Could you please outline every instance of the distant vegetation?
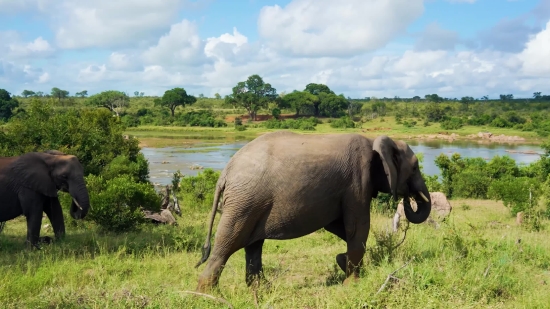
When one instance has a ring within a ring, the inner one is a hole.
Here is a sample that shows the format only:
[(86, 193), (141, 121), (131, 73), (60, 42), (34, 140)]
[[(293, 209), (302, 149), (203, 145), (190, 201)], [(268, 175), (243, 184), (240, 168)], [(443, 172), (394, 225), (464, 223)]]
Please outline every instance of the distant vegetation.
[[(550, 135), (550, 119), (549, 114), (550, 96), (536, 91), (531, 98), (514, 98), (513, 94), (501, 94), (498, 99), (491, 99), (487, 96), (476, 98), (465, 96), (461, 98), (444, 98), (436, 94), (428, 94), (423, 97), (417, 96), (410, 98), (382, 98), (370, 97), (353, 99), (342, 94), (336, 94), (327, 85), (311, 83), (306, 85), (303, 89), (287, 93), (280, 93), (270, 84), (255, 73), (236, 85), (229, 94), (224, 97), (217, 93), (213, 98), (208, 98), (201, 94), (194, 96), (181, 87), (168, 90), (160, 97), (146, 96), (144, 92), (136, 91), (132, 95), (116, 90), (108, 90), (88, 97), (87, 90), (77, 91), (73, 97), (67, 90), (53, 88), (49, 94), (40, 91), (24, 90), (20, 96), (11, 96), (6, 90), (0, 90), (0, 121), (6, 121), (13, 116), (24, 112), (32, 100), (48, 102), (58, 110), (96, 108), (104, 108), (118, 116), (126, 127), (136, 127), (144, 125), (169, 126), (225, 127), (230, 125), (239, 130), (243, 130), (257, 122), (270, 121), (260, 126), (275, 129), (289, 128), (308, 131), (315, 130), (316, 123), (329, 122), (332, 128), (355, 128), (381, 117), (394, 117), (397, 125), (407, 128), (422, 126), (427, 127), (437, 124), (443, 130), (458, 130), (465, 126), (476, 126), (488, 128), (507, 128), (525, 132), (533, 132), (542, 137)], [(319, 119), (312, 122), (310, 116)]]

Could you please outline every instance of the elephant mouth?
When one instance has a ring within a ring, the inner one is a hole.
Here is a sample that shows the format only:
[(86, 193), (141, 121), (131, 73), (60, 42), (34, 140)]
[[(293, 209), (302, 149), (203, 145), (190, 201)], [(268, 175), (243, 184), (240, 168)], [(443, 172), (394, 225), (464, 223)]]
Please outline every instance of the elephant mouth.
[[(429, 197), (429, 193), (422, 190), (410, 190), (413, 192), (408, 192), (403, 196), (403, 200), (404, 212), (406, 217), (408, 221), (412, 223), (417, 224), (424, 222), (429, 216), (431, 211), (431, 201)], [(415, 211), (411, 205), (410, 196), (414, 199), (417, 206)]]

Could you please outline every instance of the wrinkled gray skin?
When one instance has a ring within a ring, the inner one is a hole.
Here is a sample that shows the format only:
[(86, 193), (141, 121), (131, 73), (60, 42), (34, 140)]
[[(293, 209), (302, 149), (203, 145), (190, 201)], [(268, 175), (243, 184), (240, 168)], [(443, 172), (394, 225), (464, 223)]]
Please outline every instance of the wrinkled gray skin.
[(246, 283), (250, 286), (255, 279), (262, 276), (262, 247), (265, 239), (290, 239), (304, 236), (322, 228), (336, 235), (347, 243), (347, 252), (338, 255), (336, 259), (339, 265), (346, 274), (345, 284), (358, 278), (370, 226), (370, 201), (378, 192), (391, 193), (395, 199), (399, 196), (415, 198), (418, 204), (417, 213), (407, 203), (404, 214), (411, 223), (420, 224), (428, 218), (431, 208), (428, 191), (419, 171), (417, 158), (406, 143), (381, 136), (373, 140), (357, 134), (302, 135), (284, 131), (279, 131), (261, 136), (247, 144), (234, 155), (220, 175), (216, 188), (206, 241), (201, 260), (197, 263), (196, 268), (209, 258), (211, 246), (210, 242), (217, 205), (223, 191), (223, 210), (216, 234), (213, 252), (204, 270), (199, 276), (197, 290), (204, 292), (217, 285), (224, 265), (232, 254), (241, 248), (245, 248), (246, 268)]
[(0, 222), (8, 221), (24, 214), (27, 220), (27, 242), (36, 248), (40, 248), (38, 243), (44, 240), (39, 237), (43, 211), (45, 212), (52, 225), (56, 239), (62, 238), (65, 234), (65, 228), (62, 210), (56, 191), (61, 190), (70, 194), (73, 200), (70, 210), (71, 216), (75, 219), (83, 219), (87, 214), (90, 206), (88, 192), (85, 185), (83, 167), (75, 156), (67, 155), (55, 150), (50, 150), (43, 153), (33, 152), (14, 157), (0, 157)]

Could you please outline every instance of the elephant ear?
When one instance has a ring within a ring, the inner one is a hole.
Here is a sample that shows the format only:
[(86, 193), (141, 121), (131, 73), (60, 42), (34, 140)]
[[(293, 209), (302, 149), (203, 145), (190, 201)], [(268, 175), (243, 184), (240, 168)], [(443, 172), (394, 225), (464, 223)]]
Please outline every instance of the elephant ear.
[(399, 168), (400, 164), (399, 151), (394, 141), (387, 136), (383, 135), (378, 137), (374, 141), (373, 146), (373, 150), (378, 153), (382, 161), (384, 169), (394, 200), (397, 201), (397, 190), (399, 174)]
[(50, 174), (52, 168), (51, 165), (52, 164), (51, 155), (40, 153), (27, 153), (22, 155), (15, 161), (11, 164), (11, 168), (18, 183), (22, 186), (36, 191), (44, 195), (51, 197), (57, 197), (57, 190), (54, 182)]

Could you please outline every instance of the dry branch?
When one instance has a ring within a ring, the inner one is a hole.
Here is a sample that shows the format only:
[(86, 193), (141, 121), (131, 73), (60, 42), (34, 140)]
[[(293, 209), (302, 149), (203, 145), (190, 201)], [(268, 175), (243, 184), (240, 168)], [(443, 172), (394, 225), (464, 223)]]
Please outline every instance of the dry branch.
[(185, 290), (180, 292), (190, 294), (201, 296), (215, 300), (219, 302), (223, 303), (229, 307), (229, 308), (234, 309), (234, 308), (231, 303), (230, 303), (226, 300), (222, 298), (213, 296), (208, 294), (193, 291), (189, 291)]
[(390, 279), (398, 280), (402, 280), (394, 276), (398, 271), (405, 267), (415, 259), (414, 255), (409, 261), (388, 275), (385, 281), (375, 295), (379, 294), (386, 286), (388, 283)]

